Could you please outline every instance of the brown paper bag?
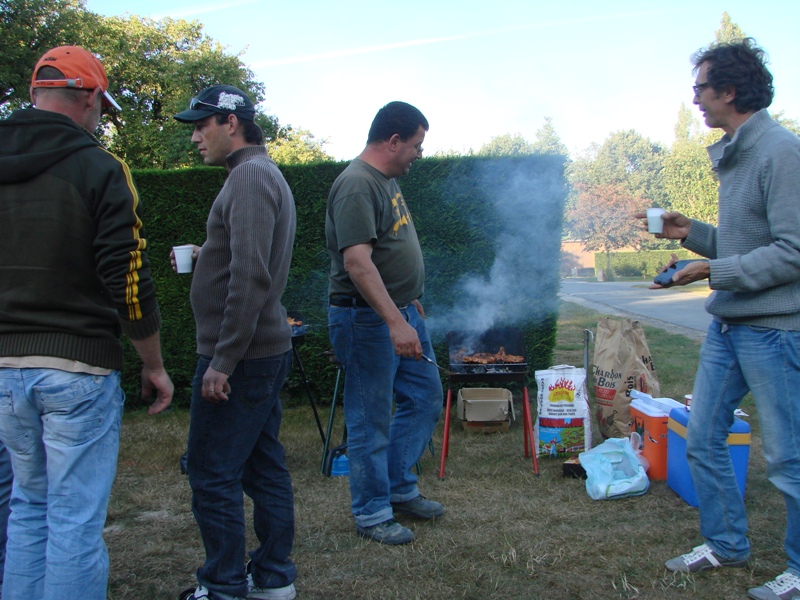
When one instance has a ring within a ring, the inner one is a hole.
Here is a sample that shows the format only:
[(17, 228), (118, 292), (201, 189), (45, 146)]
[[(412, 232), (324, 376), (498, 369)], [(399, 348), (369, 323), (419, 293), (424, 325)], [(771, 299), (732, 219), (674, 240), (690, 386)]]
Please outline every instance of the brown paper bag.
[(601, 319), (598, 324), (593, 365), (593, 386), (595, 401), (595, 409), (600, 432), (604, 438), (617, 437), (627, 437), (630, 433), (630, 390), (635, 389), (655, 397), (661, 394), (653, 360), (642, 328), (638, 321)]

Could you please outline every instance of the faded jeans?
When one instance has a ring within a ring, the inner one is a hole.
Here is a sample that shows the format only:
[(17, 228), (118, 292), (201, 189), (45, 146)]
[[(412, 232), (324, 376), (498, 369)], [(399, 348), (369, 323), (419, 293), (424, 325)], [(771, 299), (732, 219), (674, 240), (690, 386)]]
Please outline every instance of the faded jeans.
[(727, 325), (714, 321), (710, 326), (701, 352), (687, 434), (687, 455), (699, 502), (701, 534), (716, 553), (730, 559), (744, 559), (750, 555), (745, 506), (738, 487), (727, 445), (727, 437), (734, 420), (734, 411), (748, 391), (752, 392), (757, 409), (769, 480), (784, 494), (788, 519), (785, 540), (789, 571), (800, 576), (800, 391), (800, 332), (775, 330), (744, 325)]
[(296, 579), (296, 567), (289, 557), (294, 541), (294, 503), (291, 479), (286, 465), (284, 448), (278, 439), (282, 416), (279, 393), (291, 366), (291, 351), (274, 357), (240, 361), (227, 381), (232, 389), (227, 402), (211, 403), (202, 397), (202, 378), (210, 363), (210, 357), (199, 357), (193, 384), (188, 451), (189, 480), (192, 490), (192, 509), (205, 546), (206, 560), (197, 573), (198, 581), (210, 590), (214, 599), (244, 598), (248, 589), (243, 560), (246, 554), (243, 491), (253, 500), (253, 524), (260, 546), (249, 553), (255, 586), (272, 588), (288, 586)]
[[(443, 399), (442, 387), (437, 368), (424, 361), (396, 355), (389, 334), (388, 326), (372, 308), (331, 307), (328, 314), (329, 333), (334, 353), (345, 369), (344, 410), (348, 439), (349, 478), (351, 497), (351, 510), (359, 527), (368, 527), (392, 518), (393, 512), (390, 502), (403, 502), (418, 497), (417, 477), (412, 468), (422, 455), (441, 414)], [(433, 348), (423, 320), (412, 303), (401, 310), (409, 324), (416, 329), (425, 355), (433, 359)], [(396, 408), (393, 415), (393, 400)]]
[(119, 384), (119, 372), (104, 376), (73, 373), (51, 369), (23, 369), (1, 368), (0, 373), (0, 436), (11, 456), (14, 478), (11, 500), (3, 596), (4, 600), (60, 600), (66, 598), (105, 600), (108, 574), (108, 553), (102, 536), (112, 484), (115, 478), (124, 395)]

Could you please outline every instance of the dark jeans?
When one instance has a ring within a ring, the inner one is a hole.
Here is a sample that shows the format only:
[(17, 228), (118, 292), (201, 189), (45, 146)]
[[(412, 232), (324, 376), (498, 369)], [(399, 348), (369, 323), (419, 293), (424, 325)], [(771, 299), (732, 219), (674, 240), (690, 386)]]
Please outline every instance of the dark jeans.
[(278, 439), (282, 414), (279, 393), (291, 366), (291, 351), (281, 355), (263, 359), (241, 361), (228, 380), (232, 390), (228, 401), (215, 404), (204, 399), (201, 394), (202, 378), (210, 363), (209, 357), (199, 357), (193, 384), (188, 452), (189, 479), (193, 494), (192, 509), (205, 546), (206, 562), (197, 572), (198, 581), (214, 594), (242, 597), (247, 596), (247, 582), (244, 568), (245, 534), (243, 491), (254, 502), (254, 526), (260, 545), (250, 553), (254, 581), (257, 587), (284, 587), (296, 579), (296, 569), (289, 557), (294, 539), (294, 505), (291, 479), (285, 464), (285, 451)]

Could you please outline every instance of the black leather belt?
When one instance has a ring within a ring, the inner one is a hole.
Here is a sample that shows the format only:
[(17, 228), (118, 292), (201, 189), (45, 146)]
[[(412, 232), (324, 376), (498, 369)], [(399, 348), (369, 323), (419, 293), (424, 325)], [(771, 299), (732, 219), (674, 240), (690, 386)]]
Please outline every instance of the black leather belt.
[(360, 297), (346, 296), (330, 296), (329, 301), (330, 305), (338, 307), (356, 307), (369, 308), (370, 306), (366, 300)]

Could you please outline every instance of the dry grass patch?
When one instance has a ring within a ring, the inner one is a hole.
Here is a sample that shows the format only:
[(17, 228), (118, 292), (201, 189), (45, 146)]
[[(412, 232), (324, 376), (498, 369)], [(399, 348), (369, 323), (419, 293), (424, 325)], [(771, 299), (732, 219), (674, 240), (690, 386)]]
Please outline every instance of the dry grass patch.
[[(403, 520), (418, 536), (414, 543), (399, 547), (384, 547), (357, 537), (349, 508), (348, 479), (323, 477), (319, 472), (322, 445), (309, 407), (286, 409), (283, 436), (296, 495), (297, 532), (293, 557), (298, 566), (298, 598), (305, 600), (401, 600), (612, 599), (743, 598), (748, 587), (759, 585), (785, 569), (782, 544), (785, 516), (782, 498), (766, 480), (760, 443), (754, 435), (747, 491), (754, 554), (750, 569), (731, 569), (688, 576), (667, 573), (663, 561), (700, 543), (698, 515), (662, 482), (654, 482), (646, 496), (600, 503), (587, 497), (583, 481), (563, 478), (560, 460), (540, 459), (541, 475), (536, 477), (523, 453), (522, 428), (517, 422), (507, 434), (484, 435), (463, 431), (456, 420), (451, 425), (451, 443), (445, 481), (438, 478), (441, 423), (433, 439), (437, 454), (422, 459), (421, 493), (446, 504), (446, 517), (434, 522)], [(106, 534), (112, 562), (109, 598), (115, 600), (174, 599), (179, 591), (189, 586), (205, 554), (191, 513), (189, 484), (177, 467), (188, 429), (188, 413), (177, 411), (152, 418), (138, 412), (125, 414), (118, 476), (112, 497)], [(658, 363), (664, 396), (681, 397), (693, 372), (699, 347), (683, 338), (646, 327), (648, 342)], [(583, 328), (595, 329), (598, 313), (567, 303), (563, 304), (555, 362), (583, 365)], [(516, 414), (521, 415), (519, 394), (515, 392)], [(334, 439), (342, 435), (339, 421)]]

